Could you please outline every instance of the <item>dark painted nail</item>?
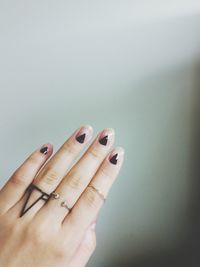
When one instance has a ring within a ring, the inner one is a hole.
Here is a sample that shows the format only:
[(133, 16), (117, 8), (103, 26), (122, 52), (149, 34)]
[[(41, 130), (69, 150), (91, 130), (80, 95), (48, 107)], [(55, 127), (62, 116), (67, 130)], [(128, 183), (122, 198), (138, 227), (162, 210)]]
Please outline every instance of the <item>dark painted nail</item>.
[(41, 153), (46, 155), (48, 152), (48, 147), (46, 146), (40, 149), (40, 151)]
[(108, 135), (105, 136), (99, 140), (99, 143), (105, 146), (107, 144), (108, 140)]
[(85, 133), (83, 134), (79, 135), (81, 136), (76, 137), (76, 139), (79, 143), (83, 143), (85, 139), (86, 134)]
[(118, 155), (118, 153), (115, 154), (115, 155), (110, 158), (110, 162), (115, 165), (117, 164), (118, 157), (117, 159)]

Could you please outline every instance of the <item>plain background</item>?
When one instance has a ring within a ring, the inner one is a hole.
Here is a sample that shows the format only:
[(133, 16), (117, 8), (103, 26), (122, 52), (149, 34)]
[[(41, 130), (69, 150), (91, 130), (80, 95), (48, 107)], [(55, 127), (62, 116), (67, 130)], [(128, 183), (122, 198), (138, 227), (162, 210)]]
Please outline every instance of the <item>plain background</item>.
[(116, 131), (116, 144), (124, 147), (126, 151), (125, 163), (104, 207), (101, 212), (97, 226), (97, 249), (88, 266), (99, 267), (120, 267), (124, 266), (145, 267), (181, 266), (195, 267), (200, 265), (198, 254), (200, 250), (199, 219), (199, 150), (200, 52), (200, 1), (104, 1), (90, 1), (21, 0), (17, 1), (0, 1), (0, 121), (1, 125), (0, 138), (0, 159), (1, 165), (0, 172), (2, 185), (25, 158), (35, 149), (44, 143), (52, 142), (55, 151), (78, 126), (91, 123), (96, 133), (105, 127), (113, 127)]

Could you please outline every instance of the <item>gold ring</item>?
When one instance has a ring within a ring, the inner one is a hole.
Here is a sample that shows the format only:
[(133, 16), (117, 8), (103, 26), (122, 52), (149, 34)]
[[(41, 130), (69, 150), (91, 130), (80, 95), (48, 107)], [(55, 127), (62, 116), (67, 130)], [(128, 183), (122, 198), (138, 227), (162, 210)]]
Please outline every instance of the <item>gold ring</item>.
[(90, 187), (100, 196), (100, 197), (105, 203), (106, 199), (104, 195), (100, 190), (96, 188), (92, 185), (87, 186)]

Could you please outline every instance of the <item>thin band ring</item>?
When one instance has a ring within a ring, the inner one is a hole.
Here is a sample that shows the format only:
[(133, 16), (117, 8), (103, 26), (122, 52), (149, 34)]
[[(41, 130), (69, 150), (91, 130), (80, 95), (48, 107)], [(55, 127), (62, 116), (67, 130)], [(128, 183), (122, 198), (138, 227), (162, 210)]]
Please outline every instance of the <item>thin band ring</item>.
[[(66, 201), (62, 201), (60, 205), (60, 206), (66, 208), (70, 213), (71, 209), (71, 207), (70, 209)], [(54, 192), (51, 193), (52, 198), (57, 199), (61, 198), (60, 197), (60, 194), (59, 194), (54, 191)]]
[(51, 195), (54, 199), (59, 199), (60, 197), (60, 195), (58, 193), (54, 192), (52, 192)]
[(92, 185), (87, 186), (93, 189), (93, 191), (95, 191), (105, 203), (106, 199), (103, 193), (98, 189)]
[(66, 208), (70, 213), (71, 209), (72, 208), (69, 208), (66, 201), (62, 201), (64, 202), (61, 202), (60, 206)]
[[(51, 196), (51, 194), (49, 194), (40, 189), (39, 187), (32, 183), (26, 188), (26, 190), (27, 194), (25, 202), (22, 208), (20, 213), (20, 217), (21, 217), (27, 212), (36, 204), (37, 204), (38, 201), (42, 200), (46, 202), (48, 201)], [(34, 190), (35, 190), (41, 193), (41, 194), (32, 204), (27, 207), (27, 205), (31, 195)]]

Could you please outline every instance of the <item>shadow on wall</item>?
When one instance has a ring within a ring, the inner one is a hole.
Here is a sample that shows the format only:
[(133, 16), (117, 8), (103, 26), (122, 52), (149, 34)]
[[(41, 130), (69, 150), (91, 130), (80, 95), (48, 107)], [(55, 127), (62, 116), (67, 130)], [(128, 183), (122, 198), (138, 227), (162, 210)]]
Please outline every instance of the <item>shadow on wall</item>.
[[(123, 250), (123, 246), (121, 246), (122, 250), (118, 254), (116, 253), (113, 258), (111, 257), (110, 261), (105, 267), (167, 267), (195, 267), (200, 266), (200, 64), (194, 68), (194, 82), (192, 90), (194, 92), (191, 105), (192, 120), (190, 120), (190, 152), (189, 159), (192, 161), (189, 163), (188, 184), (188, 189), (187, 204), (185, 207), (185, 216), (183, 224), (184, 233), (177, 245), (176, 243), (173, 248), (165, 249), (157, 247), (155, 248), (152, 246), (148, 251), (140, 252), (138, 255), (133, 252), (134, 248), (124, 245), (124, 252)], [(126, 244), (128, 240), (122, 240), (121, 243)], [(127, 252), (127, 247), (131, 248)]]

